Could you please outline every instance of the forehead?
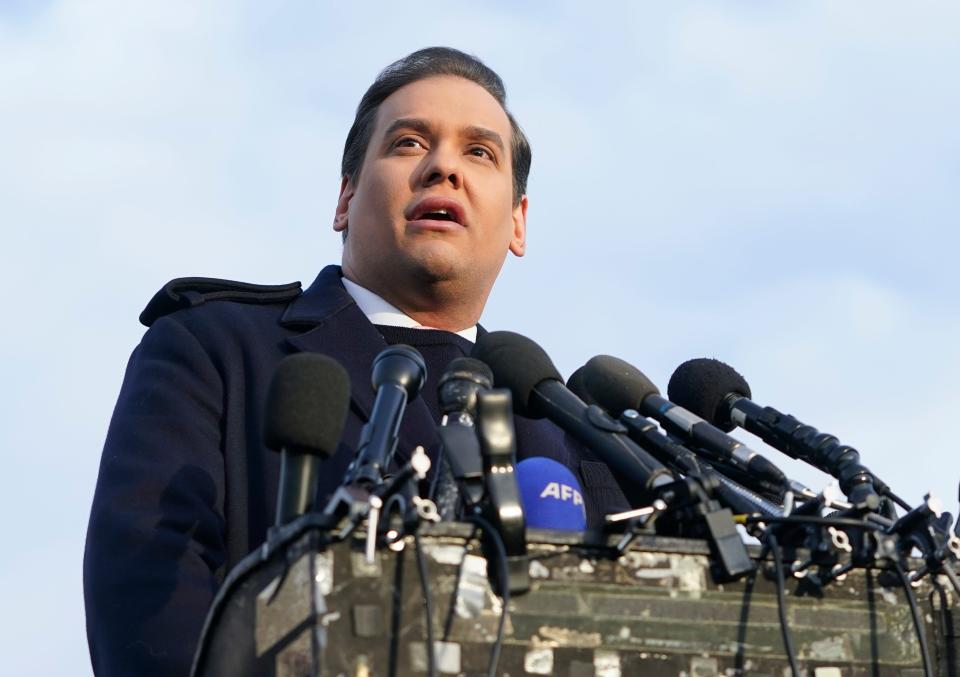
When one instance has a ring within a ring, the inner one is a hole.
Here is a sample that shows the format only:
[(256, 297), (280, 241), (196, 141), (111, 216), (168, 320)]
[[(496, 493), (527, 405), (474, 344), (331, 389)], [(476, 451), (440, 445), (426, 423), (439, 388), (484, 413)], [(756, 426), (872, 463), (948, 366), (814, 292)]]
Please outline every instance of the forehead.
[(495, 98), (481, 86), (469, 80), (455, 76), (431, 76), (403, 86), (385, 99), (378, 109), (375, 135), (381, 135), (396, 119), (407, 118), (423, 119), (433, 127), (447, 131), (458, 131), (472, 127), (483, 127), (499, 133), (508, 145), (512, 136), (510, 123), (503, 108)]

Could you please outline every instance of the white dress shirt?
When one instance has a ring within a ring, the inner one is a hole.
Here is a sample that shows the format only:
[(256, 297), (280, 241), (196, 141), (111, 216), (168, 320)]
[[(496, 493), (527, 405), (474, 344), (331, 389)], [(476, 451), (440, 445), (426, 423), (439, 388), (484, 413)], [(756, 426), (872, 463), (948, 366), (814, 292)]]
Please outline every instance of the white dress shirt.
[[(421, 324), (404, 313), (375, 293), (343, 277), (342, 282), (346, 290), (369, 320), (374, 324), (389, 326), (426, 329), (425, 330), (435, 329)], [(453, 332), (472, 342), (476, 342), (477, 326), (476, 325), (456, 332)]]

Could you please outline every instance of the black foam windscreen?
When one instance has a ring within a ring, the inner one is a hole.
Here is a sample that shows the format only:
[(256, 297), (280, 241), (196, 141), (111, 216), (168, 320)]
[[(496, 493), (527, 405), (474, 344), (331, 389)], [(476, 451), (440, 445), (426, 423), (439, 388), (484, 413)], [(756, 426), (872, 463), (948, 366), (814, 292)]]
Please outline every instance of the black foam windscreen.
[(533, 418), (539, 418), (543, 415), (530, 407), (531, 396), (536, 386), (546, 380), (564, 381), (559, 372), (543, 349), (532, 340), (514, 332), (504, 331), (488, 332), (479, 337), (470, 356), (487, 364), (493, 373), (495, 386), (507, 388), (511, 391), (514, 409), (517, 414)]
[(440, 381), (440, 385), (451, 379), (460, 378), (465, 378), (476, 382), (486, 387), (492, 387), (494, 380), (493, 374), (489, 366), (481, 360), (471, 357), (459, 357), (452, 360), (448, 365)]
[(568, 378), (566, 386), (585, 403), (589, 405), (597, 403), (587, 388), (586, 383), (586, 372), (585, 367), (580, 367)]
[(275, 371), (267, 393), (265, 408), (263, 436), (265, 445), (274, 450), (289, 448), (325, 457), (335, 453), (343, 431), (350, 400), (350, 379), (344, 368), (335, 359), (315, 353), (299, 353), (284, 358)]
[(735, 426), (730, 419), (728, 410), (723, 405), (725, 397), (732, 392), (750, 398), (751, 390), (745, 379), (730, 366), (718, 360), (707, 358), (697, 358), (685, 362), (676, 369), (670, 379), (668, 386), (669, 399), (727, 432), (731, 431)]
[(583, 385), (595, 403), (617, 418), (626, 409), (639, 409), (642, 401), (649, 395), (659, 394), (659, 390), (644, 374), (630, 364), (618, 358), (607, 355), (599, 355), (590, 359), (584, 366)]

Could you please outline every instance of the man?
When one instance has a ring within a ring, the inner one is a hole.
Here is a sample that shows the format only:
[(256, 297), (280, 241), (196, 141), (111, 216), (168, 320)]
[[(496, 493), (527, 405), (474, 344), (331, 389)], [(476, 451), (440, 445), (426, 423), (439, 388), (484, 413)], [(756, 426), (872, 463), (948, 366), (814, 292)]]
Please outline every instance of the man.
[[(226, 571), (263, 540), (275, 514), (279, 457), (262, 446), (260, 420), (266, 386), (281, 358), (296, 351), (318, 351), (338, 359), (350, 373), (353, 400), (338, 454), (323, 463), (320, 500), (338, 487), (375, 398), (369, 382), (372, 359), (388, 344), (409, 343), (423, 353), (429, 370), (422, 396), (408, 407), (401, 427), (399, 457), (404, 457), (419, 443), (436, 450), (436, 382), (449, 360), (469, 353), (482, 309), (508, 252), (524, 254), (530, 150), (522, 131), (505, 108), (505, 92), (498, 76), (476, 59), (452, 49), (432, 48), (416, 52), (386, 68), (363, 97), (345, 146), (341, 188), (333, 225), (344, 237), (342, 268), (326, 267), (307, 291), (300, 293), (299, 284), (265, 287), (196, 278), (171, 282), (154, 297), (140, 318), (150, 328), (132, 356), (107, 437), (90, 522), (84, 568), (88, 636), (95, 672), (112, 675), (187, 674), (207, 608)], [(518, 456), (551, 456), (579, 472), (591, 521), (626, 504), (606, 466), (570, 445), (559, 430), (545, 421), (517, 420)]]

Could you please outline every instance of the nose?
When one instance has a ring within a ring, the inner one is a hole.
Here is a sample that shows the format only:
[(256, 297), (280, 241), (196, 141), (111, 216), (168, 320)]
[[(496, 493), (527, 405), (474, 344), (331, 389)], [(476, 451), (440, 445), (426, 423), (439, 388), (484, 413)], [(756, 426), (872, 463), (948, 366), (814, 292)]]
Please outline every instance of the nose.
[(461, 188), (463, 181), (462, 168), (459, 157), (454, 150), (441, 146), (434, 149), (426, 155), (422, 176), (422, 182), (425, 187), (448, 183), (454, 188)]

